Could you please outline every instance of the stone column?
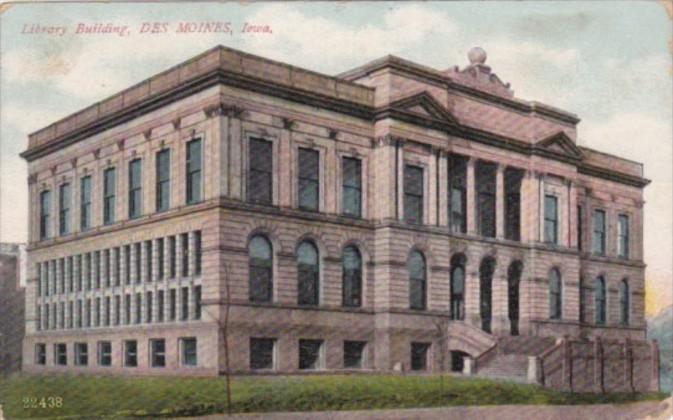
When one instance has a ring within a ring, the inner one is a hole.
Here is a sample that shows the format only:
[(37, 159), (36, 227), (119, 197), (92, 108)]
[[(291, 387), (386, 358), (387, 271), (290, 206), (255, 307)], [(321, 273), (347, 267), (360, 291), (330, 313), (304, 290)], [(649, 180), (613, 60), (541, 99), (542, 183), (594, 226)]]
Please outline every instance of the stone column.
[(496, 178), (496, 238), (501, 239), (505, 237), (505, 220), (504, 216), (505, 210), (505, 202), (504, 179), (504, 174), (505, 166), (501, 164), (497, 165)]
[(438, 178), (439, 182), (438, 186), (439, 190), (438, 217), (438, 226), (448, 226), (449, 222), (448, 214), (449, 200), (448, 170), (448, 156), (447, 151), (440, 151), (438, 169), (439, 174)]
[(467, 234), (476, 234), (476, 193), (475, 170), (475, 158), (470, 157), (467, 162), (466, 197)]

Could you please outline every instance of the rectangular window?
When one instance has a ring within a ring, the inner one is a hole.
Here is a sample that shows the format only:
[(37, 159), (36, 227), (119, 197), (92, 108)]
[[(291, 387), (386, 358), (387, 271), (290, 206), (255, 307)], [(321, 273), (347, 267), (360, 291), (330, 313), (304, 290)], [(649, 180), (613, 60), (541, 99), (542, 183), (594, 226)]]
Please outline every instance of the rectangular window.
[(37, 304), (36, 307), (36, 329), (39, 331), (43, 329), (44, 329), (43, 321), (42, 316), (42, 309), (41, 305)]
[(64, 329), (65, 325), (65, 302), (60, 302), (59, 305), (59, 329)]
[(629, 217), (622, 214), (618, 216), (618, 256), (622, 258), (629, 258)]
[(168, 210), (170, 205), (170, 149), (165, 149), (160, 151), (156, 155), (156, 211), (160, 212)]
[(344, 341), (344, 353), (343, 357), (344, 368), (351, 369), (360, 369), (364, 367), (364, 356), (365, 352), (366, 342), (360, 341)]
[(83, 317), (83, 309), (82, 300), (78, 298), (77, 303), (77, 328), (82, 328), (83, 324), (82, 315)]
[(65, 343), (55, 343), (54, 346), (54, 361), (56, 365), (65, 366), (67, 365), (67, 347)]
[(194, 139), (187, 143), (186, 160), (186, 200), (187, 204), (192, 204), (201, 201), (201, 188), (202, 166), (202, 146), (201, 139)]
[(160, 281), (164, 279), (164, 238), (159, 238), (157, 241), (157, 277)]
[(361, 217), (362, 209), (362, 177), (361, 160), (356, 158), (344, 157), (342, 160), (342, 213), (348, 216)]
[(177, 245), (175, 236), (171, 236), (169, 239), (169, 277), (173, 280), (176, 276), (176, 249)]
[(298, 205), (300, 209), (315, 211), (319, 210), (319, 152), (311, 149), (299, 148), (298, 153)]
[(98, 366), (111, 366), (112, 362), (112, 345), (110, 341), (99, 341), (98, 344)]
[(110, 324), (111, 304), (111, 298), (107, 295), (104, 299), (103, 326), (109, 326)]
[(96, 296), (95, 300), (94, 311), (94, 326), (98, 327), (100, 325), (101, 303), (101, 298)]
[(124, 343), (124, 367), (137, 367), (138, 363), (137, 362), (137, 340), (125, 340)]
[(67, 268), (68, 288), (68, 292), (73, 292), (74, 290), (74, 258), (75, 257), (71, 256), (67, 258)]
[(496, 233), (496, 207), (495, 198), (497, 165), (486, 162), (477, 162), (475, 169), (476, 174), (475, 178), (477, 194), (477, 224), (479, 234), (486, 237), (495, 237)]
[(274, 355), (275, 339), (269, 338), (250, 338), (250, 368), (253, 370), (271, 370), (275, 368), (275, 359)]
[(151, 339), (150, 342), (150, 362), (151, 367), (165, 367), (165, 339)]
[(416, 371), (422, 371), (427, 370), (428, 362), (428, 351), (430, 347), (430, 343), (420, 343), (413, 342), (411, 345), (411, 370)]
[(579, 251), (583, 250), (583, 219), (584, 221), (583, 214), (583, 207), (581, 206), (577, 206), (577, 247)]
[(111, 260), (110, 256), (111, 250), (107, 249), (103, 251), (103, 264), (105, 268), (105, 275), (104, 273), (105, 281), (105, 287), (108, 288), (111, 286)]
[(142, 321), (142, 294), (140, 293), (136, 293), (135, 300), (135, 324), (140, 324)]
[(181, 320), (188, 320), (189, 314), (189, 288), (184, 286), (181, 290)]
[(128, 284), (127, 285), (131, 283), (131, 246), (129, 245), (125, 245), (124, 248), (124, 269), (125, 284)]
[(94, 285), (95, 289), (99, 289), (100, 287), (100, 274), (101, 270), (100, 255), (100, 251), (95, 251), (93, 254), (93, 271)]
[(544, 242), (551, 244), (558, 244), (558, 201), (556, 196), (552, 195), (545, 195), (544, 206)]
[(141, 283), (141, 257), (142, 259), (141, 250), (141, 244), (142, 243), (138, 242), (134, 244), (134, 271), (135, 283)]
[(272, 142), (260, 139), (251, 138), (249, 142), (248, 159), (248, 166), (247, 201), (263, 204), (272, 204), (272, 178), (273, 174), (272, 167)]
[(44, 329), (50, 329), (50, 309), (49, 304), (45, 304), (44, 307)]
[(79, 366), (84, 366), (88, 365), (88, 343), (75, 343), (75, 364)]
[(458, 233), (466, 233), (467, 229), (467, 158), (455, 155), (449, 155), (449, 165), (448, 169), (449, 179), (448, 183), (449, 187), (449, 224), (451, 232)]
[(76, 256), (77, 278), (77, 292), (82, 291), (83, 287), (83, 257), (82, 255), (78, 255)]
[(416, 224), (423, 224), (423, 201), (424, 193), (423, 168), (417, 166), (405, 165), (404, 170), (404, 219), (407, 223)]
[(72, 329), (74, 325), (74, 305), (73, 301), (69, 301), (68, 304), (68, 329)]
[(201, 275), (202, 265), (202, 252), (201, 231), (194, 231), (194, 275)]
[(117, 296), (114, 296), (114, 325), (120, 325), (121, 321), (121, 298), (119, 295), (115, 295)]
[(299, 341), (299, 369), (313, 370), (323, 368), (323, 340), (309, 340), (303, 339)]
[(85, 327), (90, 328), (92, 319), (91, 315), (92, 311), (91, 299), (86, 299), (85, 304)]
[(80, 229), (84, 231), (91, 227), (91, 176), (86, 176), (80, 179)]
[(593, 217), (593, 235), (592, 242), (593, 244), (592, 249), (594, 253), (601, 255), (605, 254), (606, 233), (605, 218), (605, 211), (601, 210), (594, 210)]
[(520, 170), (512, 168), (507, 168), (504, 174), (505, 210), (505, 238), (511, 240), (516, 241), (520, 241), (521, 198), (521, 183), (524, 172)]
[(130, 219), (139, 217), (142, 213), (142, 171), (141, 166), (142, 162), (141, 159), (134, 159), (129, 164), (129, 185), (128, 189), (129, 193), (128, 204), (128, 215)]
[(172, 289), (170, 290), (169, 299), (170, 299), (169, 306), (169, 319), (170, 321), (174, 321), (176, 320), (177, 312), (177, 298), (176, 293), (177, 295), (176, 289)]
[(164, 321), (165, 301), (165, 294), (164, 290), (159, 290), (157, 293), (157, 322), (162, 322)]
[(193, 290), (194, 308), (194, 319), (199, 320), (201, 319), (201, 311), (202, 307), (201, 296), (201, 286), (195, 286)]
[(180, 351), (180, 358), (182, 366), (197, 366), (197, 338), (181, 338), (179, 343)]
[(59, 234), (62, 235), (68, 234), (70, 231), (70, 216), (71, 194), (71, 187), (69, 183), (65, 183), (67, 184), (62, 184), (59, 188)]
[(131, 295), (126, 293), (125, 298), (124, 304), (125, 312), (125, 316), (124, 323), (128, 326), (131, 322)]
[(35, 346), (35, 363), (38, 365), (46, 365), (46, 344), (42, 343), (37, 343)]
[(49, 190), (41, 192), (40, 197), (40, 239), (45, 239), (50, 237), (50, 213), (51, 199), (50, 192)]
[(114, 251), (114, 270), (115, 282), (115, 286), (119, 286), (121, 283), (121, 249), (120, 247), (116, 247)]
[(146, 292), (146, 322), (150, 324), (153, 320), (153, 294), (151, 291), (147, 291), (149, 292)]
[(153, 272), (153, 254), (152, 241), (148, 239), (145, 243), (145, 250), (146, 272), (146, 281), (151, 283)]
[(189, 237), (187, 233), (180, 234), (181, 242), (181, 262), (182, 276), (186, 278), (189, 274)]
[(106, 226), (115, 222), (116, 191), (116, 172), (115, 168), (107, 168), (103, 174), (103, 217), (104, 223)]
[(92, 261), (92, 255), (91, 253), (88, 253), (84, 254), (84, 269), (86, 285), (86, 290), (91, 290), (92, 286), (92, 270), (93, 272), (92, 266), (93, 268)]

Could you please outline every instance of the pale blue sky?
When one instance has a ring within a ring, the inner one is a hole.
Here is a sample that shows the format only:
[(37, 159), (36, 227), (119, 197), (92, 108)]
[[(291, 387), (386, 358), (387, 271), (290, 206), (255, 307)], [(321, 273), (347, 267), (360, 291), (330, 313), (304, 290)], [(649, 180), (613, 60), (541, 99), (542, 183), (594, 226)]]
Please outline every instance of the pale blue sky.
[[(487, 62), (503, 81), (510, 82), (518, 98), (537, 100), (579, 114), (579, 143), (645, 163), (646, 176), (654, 181), (646, 190), (645, 219), (647, 278), (664, 289), (658, 295), (670, 305), (671, 297), (673, 178), (671, 56), (666, 47), (672, 35), (670, 20), (662, 6), (654, 2), (415, 2), (246, 4), (232, 3), (19, 4), (0, 14), (0, 49), (2, 64), (0, 83), (0, 241), (26, 241), (26, 167), (17, 154), (26, 148), (27, 134), (219, 43), (333, 75), (389, 53), (439, 69), (466, 64), (465, 52), (472, 46), (480, 45), (489, 53)], [(234, 34), (175, 34), (175, 27), (181, 22), (231, 21)], [(127, 38), (114, 35), (72, 35), (79, 22), (129, 25), (132, 32)], [(70, 34), (62, 37), (20, 34), (25, 24), (66, 25)], [(141, 22), (169, 22), (169, 33), (153, 35), (139, 35)], [(274, 34), (239, 34), (239, 28), (246, 22), (270, 25)]]

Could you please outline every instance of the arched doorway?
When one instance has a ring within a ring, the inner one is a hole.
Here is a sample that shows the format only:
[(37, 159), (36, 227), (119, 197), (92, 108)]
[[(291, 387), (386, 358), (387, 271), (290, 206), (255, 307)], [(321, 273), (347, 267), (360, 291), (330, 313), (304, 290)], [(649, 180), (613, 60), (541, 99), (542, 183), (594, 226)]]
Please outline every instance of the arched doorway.
[(519, 287), (520, 289), (520, 282), (523, 265), (520, 261), (515, 261), (510, 264), (508, 271), (508, 316), (510, 323), (510, 334), (514, 336), (519, 334), (519, 314), (520, 310), (519, 306), (520, 294)]
[(495, 268), (495, 260), (491, 257), (485, 257), (480, 264), (480, 305), (481, 327), (486, 332), (491, 333), (492, 305), (492, 281)]

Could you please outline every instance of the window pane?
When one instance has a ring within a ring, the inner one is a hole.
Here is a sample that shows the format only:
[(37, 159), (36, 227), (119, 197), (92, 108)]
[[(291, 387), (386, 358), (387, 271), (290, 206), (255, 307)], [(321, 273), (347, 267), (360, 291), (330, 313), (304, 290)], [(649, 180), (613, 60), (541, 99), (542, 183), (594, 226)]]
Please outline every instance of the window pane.
[(265, 237), (261, 236), (254, 236), (249, 245), (249, 299), (252, 301), (258, 301), (265, 302), (271, 300), (272, 292), (272, 256), (271, 245)]
[(299, 340), (299, 369), (318, 369), (322, 367), (321, 352), (322, 344), (322, 340)]
[(423, 169), (419, 167), (408, 165), (406, 165), (404, 172), (404, 218), (407, 223), (418, 224), (423, 224)]
[(257, 369), (273, 369), (273, 356), (275, 339), (267, 338), (250, 338), (250, 368), (254, 370)]
[(201, 139), (196, 139), (189, 142), (187, 146), (186, 175), (186, 192), (187, 198), (186, 200), (188, 204), (197, 202), (201, 200), (202, 149), (202, 143)]
[(319, 152), (315, 150), (300, 148), (298, 152), (298, 161), (299, 169), (298, 173), (299, 201), (299, 207), (303, 209), (314, 210), (318, 210), (319, 202)]
[(251, 201), (266, 204), (271, 204), (272, 198), (272, 142), (254, 138), (250, 139), (248, 156), (249, 162), (249, 169), (247, 191), (248, 201)]
[(351, 158), (342, 158), (343, 183), (342, 194), (343, 204), (342, 202), (343, 213), (349, 215), (359, 217), (361, 214), (361, 162), (359, 159)]
[(361, 259), (359, 252), (356, 247), (350, 246), (344, 249), (343, 262), (343, 300), (344, 306), (360, 306), (362, 302), (361, 278), (362, 274)]

